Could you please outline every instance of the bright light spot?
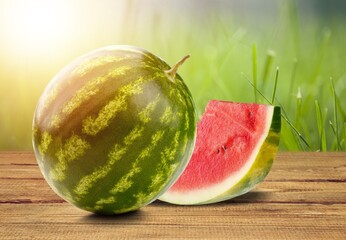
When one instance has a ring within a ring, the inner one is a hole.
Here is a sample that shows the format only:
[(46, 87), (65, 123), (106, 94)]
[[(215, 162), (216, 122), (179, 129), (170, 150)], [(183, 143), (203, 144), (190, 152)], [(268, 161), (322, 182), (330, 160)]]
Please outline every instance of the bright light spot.
[(20, 48), (20, 51), (24, 50), (29, 51), (46, 51), (47, 49), (64, 41), (67, 34), (68, 25), (71, 18), (68, 13), (69, 13), (67, 5), (68, 1), (50, 0), (11, 0), (5, 2), (4, 16), (2, 16), (5, 24), (4, 29), (6, 38), (10, 45), (16, 48)]

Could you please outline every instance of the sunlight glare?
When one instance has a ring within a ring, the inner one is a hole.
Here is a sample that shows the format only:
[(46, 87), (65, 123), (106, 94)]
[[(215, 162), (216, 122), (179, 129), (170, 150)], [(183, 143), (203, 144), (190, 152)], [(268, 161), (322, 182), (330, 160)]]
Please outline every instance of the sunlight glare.
[(67, 34), (68, 24), (71, 19), (68, 15), (69, 11), (67, 5), (68, 1), (50, 0), (33, 0), (29, 1), (25, 0), (15, 0), (13, 1), (7, 1), (5, 8), (6, 9), (4, 18), (5, 20), (5, 30), (6, 38), (12, 47), (27, 51), (45, 51), (49, 48), (66, 40), (65, 38)]

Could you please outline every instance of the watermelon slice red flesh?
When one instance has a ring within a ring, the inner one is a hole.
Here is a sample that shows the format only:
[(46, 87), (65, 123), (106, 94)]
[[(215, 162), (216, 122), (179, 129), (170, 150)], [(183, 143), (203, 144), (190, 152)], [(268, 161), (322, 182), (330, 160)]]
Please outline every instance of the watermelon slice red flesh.
[(177, 181), (160, 199), (164, 201), (179, 204), (201, 204), (221, 201), (227, 199), (240, 195), (252, 189), (255, 185), (263, 180), (270, 170), (279, 143), (280, 121), (280, 109), (271, 105), (239, 103), (212, 100), (208, 104), (204, 113), (197, 127), (197, 137), (194, 152), (187, 167)]

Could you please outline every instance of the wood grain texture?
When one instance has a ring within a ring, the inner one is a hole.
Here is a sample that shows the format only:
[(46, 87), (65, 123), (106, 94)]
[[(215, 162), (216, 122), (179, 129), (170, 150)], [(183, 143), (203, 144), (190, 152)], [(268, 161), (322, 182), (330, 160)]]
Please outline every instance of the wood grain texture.
[(0, 239), (138, 239), (272, 239), (346, 239), (346, 153), (279, 153), (276, 159), (272, 170), (266, 179), (252, 191), (242, 196), (221, 203), (201, 206), (176, 206), (157, 201), (135, 212), (109, 217), (97, 216), (81, 210), (65, 202), (52, 191), (42, 177), (33, 154), (29, 152), (0, 152)]

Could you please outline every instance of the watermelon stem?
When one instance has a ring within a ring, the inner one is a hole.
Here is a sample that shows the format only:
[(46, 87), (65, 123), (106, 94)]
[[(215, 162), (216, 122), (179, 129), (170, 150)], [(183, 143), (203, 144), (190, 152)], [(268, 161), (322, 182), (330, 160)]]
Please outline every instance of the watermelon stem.
[(191, 56), (189, 55), (187, 55), (184, 57), (179, 61), (170, 69), (165, 71), (165, 72), (169, 78), (170, 80), (174, 82), (175, 77), (178, 69), (185, 61), (187, 59)]

